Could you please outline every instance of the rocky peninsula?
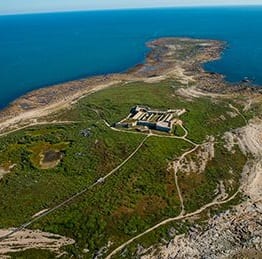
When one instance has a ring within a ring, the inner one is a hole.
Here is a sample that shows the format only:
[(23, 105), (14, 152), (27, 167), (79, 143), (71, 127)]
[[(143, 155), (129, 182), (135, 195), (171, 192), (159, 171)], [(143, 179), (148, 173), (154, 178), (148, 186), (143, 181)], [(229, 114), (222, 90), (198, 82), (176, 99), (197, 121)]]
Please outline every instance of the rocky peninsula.
[(111, 74), (72, 81), (39, 89), (31, 92), (21, 97), (13, 102), (6, 108), (0, 112), (0, 133), (34, 123), (41, 118), (48, 115), (70, 106), (82, 98), (87, 95), (114, 85), (137, 81), (152, 82), (162, 81), (170, 77), (173, 77), (185, 85), (196, 82), (199, 89), (209, 92), (223, 93), (227, 92), (260, 92), (259, 88), (246, 87), (246, 84), (234, 86), (225, 82), (222, 75), (207, 72), (203, 69), (202, 64), (209, 61), (219, 59), (225, 44), (222, 42), (211, 40), (202, 40), (186, 38), (163, 38), (148, 43), (148, 46), (151, 50), (147, 56), (144, 64), (138, 65), (125, 73), (119, 74)]
[[(44, 250), (62, 256), (84, 256), (88, 258), (183, 258), (261, 258), (262, 232), (261, 224), (262, 200), (262, 88), (250, 86), (245, 83), (229, 84), (222, 75), (205, 71), (202, 64), (219, 58), (226, 44), (220, 41), (184, 38), (161, 38), (148, 43), (150, 50), (145, 61), (124, 73), (104, 75), (63, 83), (33, 91), (16, 100), (0, 113), (0, 198), (3, 202), (0, 206), (0, 234), (0, 257), (33, 249), (39, 254)], [(127, 114), (134, 106), (148, 111), (141, 114), (147, 119), (142, 122), (150, 123), (150, 116), (169, 117), (173, 122), (170, 132), (164, 133), (148, 127), (115, 127), (118, 122), (134, 123)], [(41, 162), (47, 153), (52, 159), (52, 166), (43, 167)], [(172, 117), (180, 110), (184, 111), (176, 118)]]

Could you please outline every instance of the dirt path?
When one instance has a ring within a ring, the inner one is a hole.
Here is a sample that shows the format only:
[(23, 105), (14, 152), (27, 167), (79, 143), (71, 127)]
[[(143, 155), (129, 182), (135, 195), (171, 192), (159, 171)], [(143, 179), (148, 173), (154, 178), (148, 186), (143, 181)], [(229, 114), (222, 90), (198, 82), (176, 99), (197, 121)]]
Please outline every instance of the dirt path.
[[(4, 132), (8, 129), (14, 128), (14, 126), (24, 124), (30, 126), (33, 120), (47, 116), (61, 110), (72, 106), (76, 102), (80, 99), (86, 96), (114, 85), (116, 85), (122, 81), (120, 79), (116, 80), (112, 79), (112, 80), (106, 83), (96, 84), (90, 86), (86, 89), (80, 90), (69, 96), (64, 97), (60, 99), (53, 103), (51, 103), (43, 107), (40, 105), (38, 107), (28, 111), (21, 111), (17, 114), (16, 114), (9, 118), (4, 118), (0, 123), (0, 132)], [(36, 91), (40, 92), (45, 90), (47, 91), (52, 89), (50, 88), (44, 88)], [(19, 129), (14, 129), (17, 130), (21, 129), (25, 126), (19, 126)], [(56, 86), (53, 87), (56, 88)]]
[(200, 145), (196, 143), (187, 138), (188, 133), (186, 129), (184, 127), (185, 131), (185, 135), (181, 137), (177, 136), (161, 135), (150, 132), (151, 133), (135, 132), (137, 131), (126, 130), (118, 129), (114, 127), (111, 127), (109, 123), (104, 120), (103, 120), (106, 125), (107, 126), (112, 130), (120, 132), (123, 132), (132, 134), (147, 135), (153, 136), (161, 138), (169, 138), (174, 139), (183, 140), (193, 145), (193, 146)]
[(109, 123), (105, 120), (103, 120), (106, 125), (106, 126), (115, 131), (123, 132), (127, 133), (140, 134), (146, 135), (147, 137), (152, 136), (163, 138), (163, 137), (168, 138), (177, 139), (185, 141), (193, 145), (195, 147), (194, 148), (182, 154), (178, 160), (173, 162), (173, 168), (175, 181), (176, 187), (181, 205), (181, 211), (180, 215), (184, 215), (185, 214), (184, 203), (181, 191), (179, 186), (178, 179), (177, 175), (179, 166), (181, 161), (189, 154), (195, 151), (200, 145), (193, 142), (187, 138), (188, 134), (188, 132), (186, 128), (182, 124), (179, 124), (184, 131), (185, 133), (182, 137), (174, 136), (168, 136), (155, 134), (150, 132), (148, 135), (148, 133), (144, 133), (132, 131), (123, 130), (115, 128), (116, 127), (111, 127)]
[(248, 125), (248, 122), (244, 115), (239, 111), (239, 109), (230, 104), (229, 103), (229, 107), (235, 111), (236, 111), (236, 113), (242, 117), (245, 122), (246, 125)]
[[(217, 198), (212, 202), (203, 206), (199, 209), (193, 212), (183, 215), (182, 213), (178, 216), (173, 218), (169, 218), (157, 224), (136, 236), (127, 241), (112, 251), (105, 259), (109, 259), (115, 255), (128, 245), (148, 233), (153, 231), (159, 227), (171, 222), (191, 217), (201, 213), (208, 208), (213, 206), (225, 204), (232, 200), (236, 197), (240, 190), (239, 189), (236, 193), (227, 199), (220, 201)], [(261, 151), (261, 145), (259, 148), (257, 144), (259, 142), (260, 138), (258, 133), (259, 125), (261, 126), (261, 124), (254, 126), (249, 126), (249, 125), (244, 115), (234, 106), (230, 105), (230, 107), (238, 113), (243, 119), (246, 123), (248, 127), (252, 128), (254, 132), (254, 135), (256, 135), (257, 141), (254, 145), (250, 145), (250, 142), (248, 137), (244, 138), (244, 142), (243, 147), (247, 148), (247, 149), (251, 150), (251, 153), (256, 154), (260, 157)], [(261, 179), (262, 166), (255, 164), (254, 169), (257, 173), (255, 179), (249, 184), (252, 188), (255, 185), (252, 191), (257, 190), (258, 195), (253, 195), (254, 197), (259, 198), (261, 197), (257, 187), (261, 185), (257, 183), (259, 182), (257, 178)], [(178, 163), (174, 169), (175, 172), (178, 169)], [(194, 149), (198, 147), (197, 143), (195, 148), (189, 151), (193, 152)], [(184, 155), (184, 158), (188, 153), (184, 153), (181, 157)], [(183, 201), (182, 196), (180, 196), (180, 201)], [(253, 134), (245, 134), (250, 137)], [(249, 170), (249, 168), (246, 169)]]
[(194, 216), (201, 213), (208, 208), (209, 208), (216, 205), (221, 205), (226, 203), (232, 200), (236, 197), (239, 192), (238, 190), (236, 193), (226, 200), (222, 201), (218, 201), (212, 202), (203, 206), (199, 209), (191, 213), (189, 213), (185, 215), (180, 215), (176, 217), (172, 218), (169, 218), (159, 223), (148, 229), (142, 233), (132, 238), (124, 243), (120, 246), (113, 250), (105, 259), (109, 259), (113, 256), (119, 252), (128, 245), (134, 241), (138, 239), (146, 234), (151, 232), (159, 227), (171, 222), (175, 221), (180, 220)]
[(199, 146), (200, 145), (194, 145), (196, 146), (192, 149), (182, 154), (178, 160), (173, 162), (173, 166), (175, 182), (177, 189), (177, 190), (181, 205), (181, 211), (180, 215), (184, 215), (185, 213), (184, 202), (182, 194), (180, 189), (177, 175), (181, 161), (188, 155), (195, 151)]
[(47, 209), (42, 213), (36, 216), (36, 214), (31, 217), (32, 219), (29, 221), (14, 229), (10, 232), (5, 234), (2, 236), (0, 236), (0, 245), (4, 240), (18, 232), (26, 228), (31, 225), (35, 222), (48, 215), (62, 207), (66, 205), (89, 190), (93, 188), (97, 185), (104, 183), (105, 180), (116, 172), (128, 162), (140, 149), (146, 141), (151, 135), (147, 135), (133, 152), (119, 165), (103, 177), (98, 179), (98, 180), (81, 191), (75, 194), (54, 207), (50, 209)]
[(186, 137), (187, 139), (188, 133), (187, 129), (183, 126), (183, 123), (180, 123), (179, 126), (183, 129), (185, 133), (185, 134), (181, 137), (185, 139)]

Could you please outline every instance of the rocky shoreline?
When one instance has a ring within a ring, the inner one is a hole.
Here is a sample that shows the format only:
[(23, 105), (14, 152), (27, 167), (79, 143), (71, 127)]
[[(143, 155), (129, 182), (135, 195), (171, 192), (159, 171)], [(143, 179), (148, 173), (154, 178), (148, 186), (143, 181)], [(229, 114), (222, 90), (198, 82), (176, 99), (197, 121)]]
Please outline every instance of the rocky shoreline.
[(0, 133), (15, 129), (29, 124), (41, 118), (59, 110), (69, 107), (79, 99), (87, 95), (113, 85), (137, 81), (156, 82), (171, 78), (175, 79), (185, 86), (193, 82), (197, 83), (197, 87), (204, 91), (220, 93), (237, 92), (241, 91), (246, 92), (257, 93), (262, 91), (262, 89), (248, 86), (244, 84), (240, 85), (232, 85), (226, 82), (222, 75), (207, 72), (203, 69), (202, 64), (208, 61), (219, 59), (222, 52), (225, 46), (223, 42), (212, 40), (204, 40), (185, 38), (162, 38), (148, 43), (148, 46), (151, 50), (146, 59), (145, 63), (136, 66), (125, 73), (119, 74), (112, 74), (92, 77), (84, 79), (67, 82), (33, 91), (21, 97), (13, 102), (6, 108), (0, 112)]
[[(47, 116), (69, 108), (82, 98), (97, 91), (117, 85), (125, 85), (126, 83), (143, 81), (149, 83), (160, 82), (166, 80), (172, 80), (180, 83), (181, 87), (175, 90), (177, 95), (190, 100), (194, 98), (209, 96), (215, 102), (217, 98), (223, 98), (227, 101), (236, 96), (239, 104), (247, 110), (256, 102), (261, 104), (262, 98), (262, 88), (257, 88), (244, 84), (230, 84), (219, 74), (206, 72), (203, 67), (204, 62), (219, 59), (225, 46), (224, 42), (184, 38), (164, 38), (147, 43), (151, 50), (146, 59), (145, 64), (138, 65), (125, 73), (93, 77), (64, 83), (49, 87), (36, 90), (25, 95), (15, 101), (8, 107), (0, 112), (0, 136), (28, 126), (40, 124), (44, 121), (50, 123), (51, 117)], [(175, 237), (166, 245), (159, 245), (151, 248), (144, 253), (139, 253), (138, 257), (146, 258), (232, 258), (243, 255), (252, 258), (259, 258), (262, 247), (262, 235), (261, 220), (262, 206), (261, 202), (262, 148), (262, 118), (259, 113), (251, 120), (245, 118), (238, 110), (232, 106), (235, 112), (239, 113), (246, 121), (246, 126), (224, 133), (223, 138), (227, 144), (225, 148), (230, 152), (234, 152), (235, 145), (249, 158), (243, 170), (241, 184), (239, 191), (245, 197), (244, 201), (227, 211), (208, 219), (204, 226), (196, 226), (190, 229), (189, 233)], [(214, 147), (212, 143), (208, 143), (202, 149), (198, 159), (205, 157), (200, 167), (205, 169), (206, 160), (214, 156)], [(188, 161), (184, 161), (184, 170), (187, 170)], [(191, 163), (188, 171), (192, 171), (193, 163)]]

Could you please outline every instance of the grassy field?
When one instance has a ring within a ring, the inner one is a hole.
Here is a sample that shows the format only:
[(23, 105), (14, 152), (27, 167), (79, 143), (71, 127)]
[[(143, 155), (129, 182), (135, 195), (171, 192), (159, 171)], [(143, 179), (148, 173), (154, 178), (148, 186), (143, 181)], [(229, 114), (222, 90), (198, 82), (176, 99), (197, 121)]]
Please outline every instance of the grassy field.
[(92, 110), (96, 110), (100, 116), (111, 124), (119, 121), (127, 116), (131, 108), (136, 105), (141, 105), (148, 106), (152, 108), (163, 109), (181, 109), (185, 108), (188, 111), (180, 118), (184, 121), (184, 125), (190, 132), (189, 138), (193, 140), (201, 142), (208, 135), (218, 135), (230, 129), (239, 127), (243, 125), (243, 119), (239, 116), (232, 118), (229, 116), (227, 112), (232, 112), (228, 101), (215, 101), (210, 98), (200, 98), (194, 101), (189, 101), (182, 97), (176, 96), (176, 91), (178, 87), (178, 83), (175, 81), (166, 81), (161, 83), (151, 84), (141, 83), (141, 82), (125, 84), (116, 86), (91, 95), (83, 99), (68, 113), (68, 111), (60, 116), (60, 118), (67, 119), (71, 119), (77, 115), (77, 119), (83, 119), (87, 117), (94, 117), (98, 115)]
[[(134, 105), (143, 105), (160, 109), (186, 109), (187, 113), (180, 117), (189, 133), (189, 139), (201, 144), (210, 134), (220, 141), (224, 132), (244, 125), (243, 119), (239, 116), (231, 118), (228, 112), (233, 112), (226, 101), (216, 101), (206, 98), (187, 100), (176, 95), (178, 83), (174, 81), (166, 81), (158, 84), (133, 83), (112, 87), (84, 98), (70, 109), (56, 115), (55, 119), (77, 121), (69, 125), (49, 125), (25, 129), (0, 138), (0, 166), (15, 165), (11, 172), (0, 181), (0, 228), (17, 226), (29, 220), (32, 215), (45, 208), (50, 208), (104, 176), (130, 155), (144, 138), (144, 134), (135, 134), (115, 131), (106, 126), (103, 119), (112, 124), (124, 118)], [(82, 255), (89, 259), (110, 241), (114, 243), (111, 247), (116, 247), (127, 240), (166, 218), (173, 217), (180, 213), (180, 201), (178, 196), (172, 169), (168, 169), (169, 163), (191, 149), (193, 145), (181, 139), (154, 137), (149, 138), (133, 158), (102, 184), (90, 190), (73, 202), (35, 223), (33, 227), (74, 238), (77, 245), (66, 248), (70, 255), (76, 256), (82, 254), (83, 249), (89, 249), (89, 254)], [(220, 181), (224, 181), (227, 191), (231, 194), (238, 188), (241, 170), (246, 160), (240, 151), (230, 155), (224, 148), (222, 143), (215, 146), (215, 159), (209, 162), (206, 171), (201, 174), (178, 175), (184, 199), (186, 211), (193, 211), (214, 198), (214, 191)], [(63, 153), (61, 161), (55, 168), (42, 170), (38, 167), (40, 154), (49, 149), (58, 150)], [(147, 246), (167, 237), (168, 225), (141, 239)], [(181, 232), (187, 230), (187, 222), (175, 227)], [(18, 258), (27, 258), (28, 252), (16, 254)], [(177, 135), (184, 135), (184, 131), (178, 126)], [(45, 252), (40, 252), (38, 258), (45, 258)], [(82, 131), (88, 132), (88, 136), (83, 136)], [(37, 249), (32, 252), (37, 254)]]

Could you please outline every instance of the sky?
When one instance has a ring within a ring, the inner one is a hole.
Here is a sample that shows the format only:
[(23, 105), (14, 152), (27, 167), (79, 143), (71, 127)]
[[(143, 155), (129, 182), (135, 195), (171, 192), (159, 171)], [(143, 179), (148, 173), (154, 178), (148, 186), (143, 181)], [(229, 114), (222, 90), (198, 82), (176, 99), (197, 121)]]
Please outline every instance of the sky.
[(226, 5), (262, 5), (262, 0), (0, 0), (0, 15), (3, 14), (29, 13), (46, 12), (70, 11), (81, 10), (93, 10), (108, 9), (141, 8), (167, 7), (186, 6), (203, 6)]

